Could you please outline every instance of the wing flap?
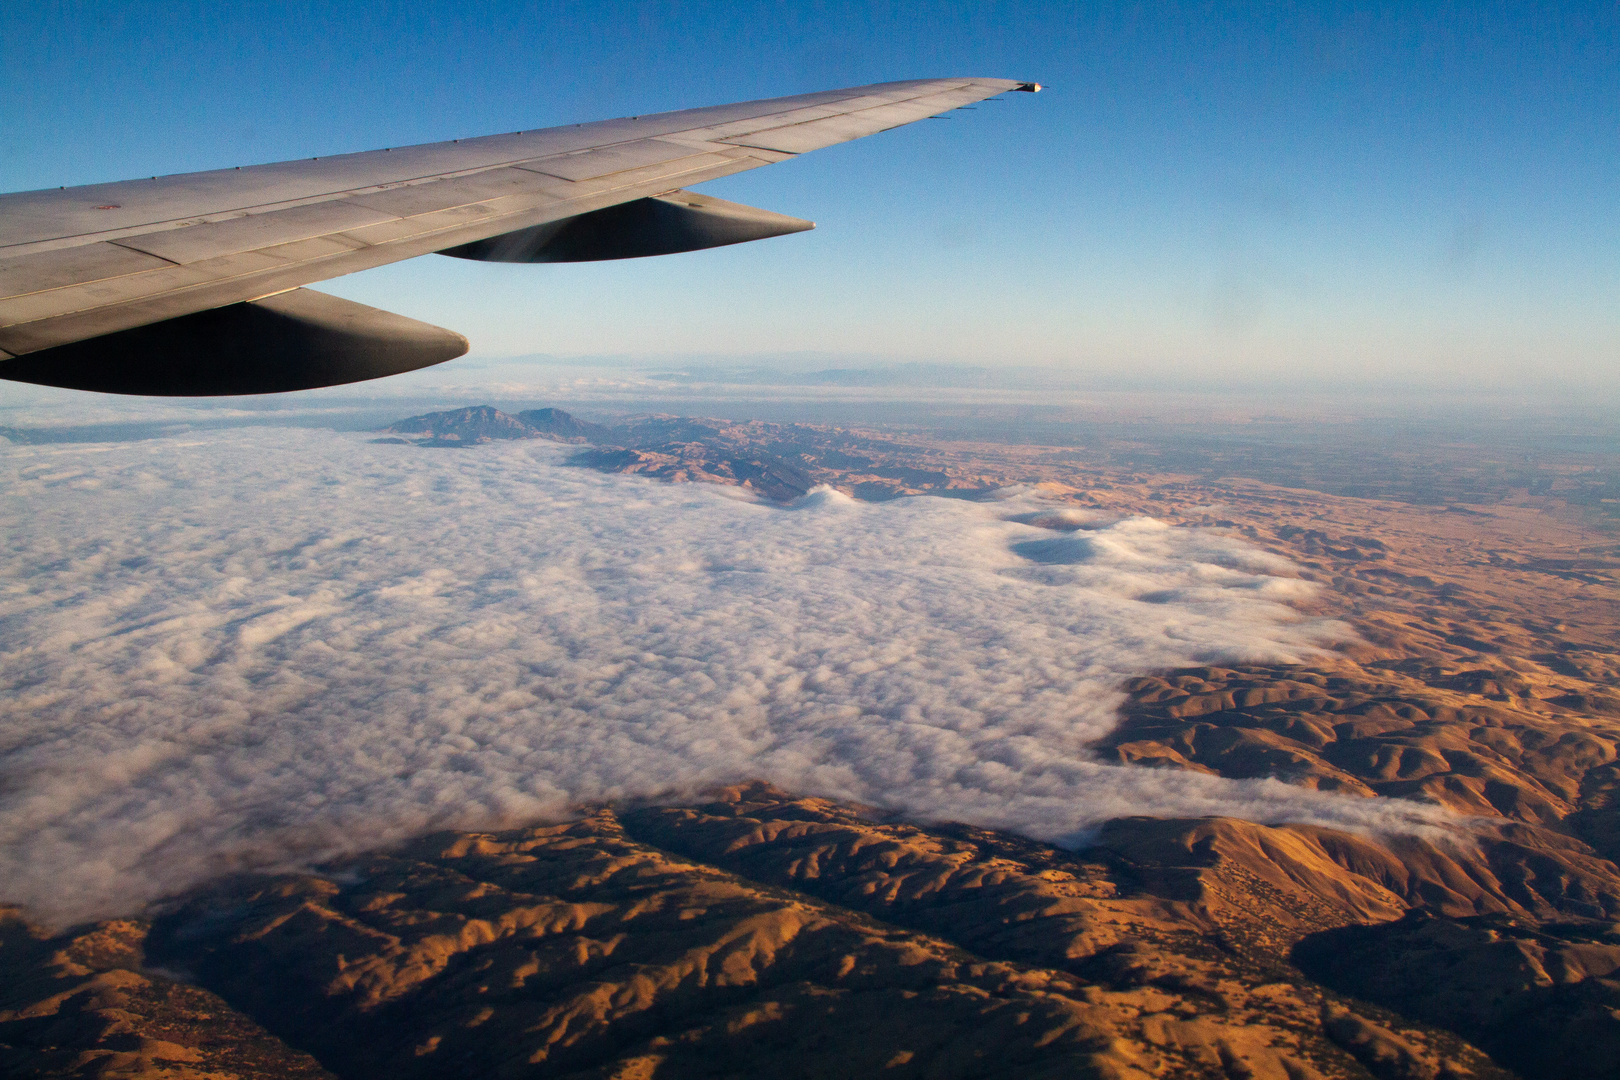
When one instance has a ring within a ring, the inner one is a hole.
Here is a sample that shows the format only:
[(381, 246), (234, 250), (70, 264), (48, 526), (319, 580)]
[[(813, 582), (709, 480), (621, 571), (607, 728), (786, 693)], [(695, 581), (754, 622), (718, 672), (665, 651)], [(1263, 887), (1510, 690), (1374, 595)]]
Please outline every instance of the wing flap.
[[(712, 125), (697, 129), (687, 134), (696, 135), (717, 141), (762, 130), (798, 124), (843, 114), (848, 108), (818, 105), (778, 113), (756, 116)], [(864, 108), (886, 103), (882, 100), (858, 98), (844, 104), (851, 108)]]
[[(685, 177), (678, 186), (700, 182), (689, 178), (701, 173), (710, 179), (770, 163), (761, 157), (749, 155), (744, 148), (725, 147), (725, 153), (699, 153), (671, 159), (657, 165), (603, 174), (595, 177), (569, 182), (566, 192), (570, 199), (583, 198), (610, 192), (635, 191), (637, 197), (659, 193), (656, 185), (666, 181)], [(529, 170), (531, 165), (524, 163), (513, 167), (522, 170)], [(628, 201), (628, 196), (617, 201)]]
[(121, 238), (112, 242), (121, 247), (146, 253), (180, 266), (247, 251), (267, 249), (385, 221), (394, 216), (349, 199), (300, 206), (266, 213)]
[(513, 196), (550, 196), (561, 200), (567, 198), (567, 184), (518, 167), (504, 167), (470, 175), (423, 182), (351, 196), (348, 201), (385, 213), (391, 217), (409, 218), (457, 207), (484, 203)]
[(905, 104), (878, 107), (853, 114), (822, 119), (789, 127), (770, 129), (724, 140), (732, 144), (797, 154), (856, 139), (925, 118), (941, 110), (926, 106)]
[(524, 163), (521, 168), (572, 181), (582, 181), (687, 157), (695, 156), (692, 148), (655, 139), (639, 141), (545, 158)]
[(0, 262), (0, 295), (23, 296), (84, 282), (119, 277), (165, 267), (170, 264), (159, 258), (109, 243), (104, 242), (35, 253)]

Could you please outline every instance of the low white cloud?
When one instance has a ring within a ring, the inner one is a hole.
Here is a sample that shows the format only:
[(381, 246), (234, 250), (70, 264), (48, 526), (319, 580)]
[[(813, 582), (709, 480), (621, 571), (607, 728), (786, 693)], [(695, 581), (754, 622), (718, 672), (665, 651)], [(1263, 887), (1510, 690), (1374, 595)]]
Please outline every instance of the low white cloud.
[(1222, 536), (1137, 519), (1059, 531), (1034, 493), (985, 504), (926, 497), (866, 505), (825, 489), (784, 510), (713, 485), (668, 485), (563, 466), (569, 448), (530, 442), (449, 451), (381, 444), (324, 431), (251, 429), (113, 446), (0, 446), (6, 524), (0, 568), (0, 896), (58, 921), (131, 910), (227, 870), (320, 859), (401, 839), (433, 827), (489, 825), (564, 813), (580, 800), (675, 795), (746, 777), (891, 807), (921, 819), (960, 819), (1072, 843), (1098, 822), (1123, 814), (1226, 815), (1367, 829), (1422, 829), (1439, 811), (1395, 800), (1346, 798), (1260, 781), (1101, 765), (1084, 748), (1114, 724), (1121, 677), (1190, 662), (1295, 660), (1348, 633), (1342, 625), (1302, 617), (1285, 603), (1309, 591), (1284, 561)]

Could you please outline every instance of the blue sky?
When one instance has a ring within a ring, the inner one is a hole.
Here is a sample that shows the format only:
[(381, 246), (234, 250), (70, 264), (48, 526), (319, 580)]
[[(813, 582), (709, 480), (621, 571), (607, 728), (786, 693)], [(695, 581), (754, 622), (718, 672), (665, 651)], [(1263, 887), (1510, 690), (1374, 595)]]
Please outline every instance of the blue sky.
[(703, 187), (706, 192), (817, 220), (816, 232), (706, 253), (608, 264), (522, 268), (427, 257), (324, 284), (320, 288), (461, 330), (479, 355), (752, 357), (802, 351), (863, 358), (1048, 366), (1086, 381), (1287, 386), (1305, 382), (1618, 392), (1620, 361), (1620, 11), (1615, 5), (1192, 5), (737, 3), (443, 4), (13, 3), (0, 16), (0, 190), (18, 190), (326, 154), (914, 77), (967, 74), (1042, 80), (1052, 89), (904, 128)]

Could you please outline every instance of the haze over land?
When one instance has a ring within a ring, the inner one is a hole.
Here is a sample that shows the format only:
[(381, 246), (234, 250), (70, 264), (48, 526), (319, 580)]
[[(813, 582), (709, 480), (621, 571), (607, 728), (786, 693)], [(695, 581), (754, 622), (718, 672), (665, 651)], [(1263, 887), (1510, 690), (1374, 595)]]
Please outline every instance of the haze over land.
[(20, 512), (4, 574), (13, 583), (5, 641), (3, 898), (66, 918), (125, 913), (228, 869), (332, 856), (448, 825), (479, 827), (563, 812), (584, 800), (665, 795), (758, 776), (794, 789), (888, 805), (913, 817), (972, 821), (1071, 843), (1093, 824), (1134, 810), (1402, 828), (1434, 818), (1415, 806), (1347, 800), (1260, 781), (1241, 783), (1096, 765), (1084, 747), (1112, 728), (1121, 678), (1194, 663), (1301, 661), (1353, 632), (1285, 606), (1313, 593), (1287, 562), (1232, 538), (1131, 518), (1073, 534), (1024, 523), (1060, 506), (1034, 490), (983, 504), (933, 498), (867, 505), (825, 490), (781, 510), (709, 485), (670, 485), (564, 467), (565, 449), (542, 441), (437, 453), (318, 431), (234, 431), (138, 443), (9, 447), (3, 488)]
[[(1620, 942), (1620, 817), (1615, 517), (1620, 467), (1612, 422), (1539, 417), (1198, 396), (1045, 401), (1025, 390), (906, 386), (859, 388), (843, 372), (781, 388), (735, 378), (575, 380), (575, 397), (505, 400), (510, 416), (451, 392), (447, 411), (400, 424), (418, 400), (327, 397), (306, 410), (165, 403), (38, 404), (2, 417), (7, 519), (0, 877), (27, 907), (0, 922), (0, 1066), (42, 1075), (435, 1076), (446, 1070), (594, 1076), (780, 1075), (868, 1065), (903, 1075), (1275, 1076), (1599, 1078), (1620, 1064)], [(643, 415), (702, 395), (735, 420)], [(74, 918), (118, 912), (129, 917), (52, 932)], [(575, 405), (582, 420), (525, 406)]]

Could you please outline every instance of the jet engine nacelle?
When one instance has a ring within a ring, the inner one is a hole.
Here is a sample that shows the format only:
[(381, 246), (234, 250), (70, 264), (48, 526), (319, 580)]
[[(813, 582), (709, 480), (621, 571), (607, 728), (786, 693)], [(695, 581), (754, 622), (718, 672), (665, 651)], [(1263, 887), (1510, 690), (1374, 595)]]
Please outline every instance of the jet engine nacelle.
[[(190, 314), (7, 359), (0, 363), (0, 377), (22, 382), (118, 394), (193, 396), (275, 393), (369, 380), (434, 365), (466, 353), (469, 344), (460, 334), (340, 298), (299, 288), (266, 297)], [(573, 262), (630, 258), (700, 250), (812, 229), (812, 222), (684, 191), (629, 202), (447, 249), (440, 254), (489, 262)]]
[(438, 254), (481, 261), (527, 263), (599, 261), (643, 257), (701, 250), (814, 229), (813, 222), (683, 190), (624, 203), (446, 249)]
[(458, 333), (341, 298), (300, 288), (261, 299), (225, 306), (4, 360), (0, 376), (16, 381), (106, 393), (167, 396), (204, 396), (275, 393), (369, 380), (437, 364), (465, 354), (469, 342)]

